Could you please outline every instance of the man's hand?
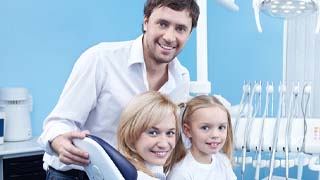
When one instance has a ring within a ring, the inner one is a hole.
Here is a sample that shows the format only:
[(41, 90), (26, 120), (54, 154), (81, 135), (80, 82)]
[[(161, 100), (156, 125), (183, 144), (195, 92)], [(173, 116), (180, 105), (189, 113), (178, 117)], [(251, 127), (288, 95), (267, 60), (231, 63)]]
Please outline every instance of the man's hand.
[(52, 143), (51, 141), (51, 146), (53, 150), (57, 153), (61, 162), (68, 165), (73, 164), (83, 166), (88, 165), (90, 162), (88, 153), (78, 148), (73, 145), (72, 141), (74, 138), (78, 138), (82, 139), (85, 138), (86, 134), (89, 134), (89, 131), (85, 130), (87, 131), (75, 131), (67, 133), (60, 135), (53, 139)]

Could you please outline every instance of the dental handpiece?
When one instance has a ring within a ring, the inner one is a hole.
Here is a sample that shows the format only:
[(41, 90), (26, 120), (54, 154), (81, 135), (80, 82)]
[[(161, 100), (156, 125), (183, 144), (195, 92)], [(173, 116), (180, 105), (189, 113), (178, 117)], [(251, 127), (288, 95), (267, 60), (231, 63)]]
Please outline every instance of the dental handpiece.
[[(249, 131), (251, 128), (253, 118), (254, 118), (259, 110), (257, 107), (259, 107), (259, 105), (254, 109), (255, 111), (256, 112), (252, 113), (252, 109), (253, 99), (254, 95), (257, 94), (260, 96), (261, 96), (261, 90), (262, 92), (261, 84), (261, 80), (260, 83), (258, 83), (256, 82), (253, 88), (253, 90), (251, 94), (248, 108), (247, 115), (247, 120), (245, 128), (243, 145), (242, 148), (242, 170), (241, 168), (242, 179), (244, 178), (245, 166), (246, 160), (245, 162), (246, 157), (247, 145), (247, 138), (249, 135)], [(258, 101), (262, 99), (260, 98), (259, 98)], [(258, 104), (260, 103), (262, 102), (258, 102)]]
[[(303, 169), (304, 154), (303, 153), (305, 146), (305, 142), (306, 124), (307, 112), (310, 98), (311, 92), (311, 85), (309, 84), (305, 84), (303, 90), (301, 100), (301, 107), (303, 116), (304, 126), (304, 135), (302, 145), (300, 150), (299, 148), (298, 159), (298, 165), (297, 176), (297, 180), (301, 180), (302, 179)], [(307, 99), (304, 99), (306, 95)]]
[(259, 138), (260, 139), (259, 144), (257, 150), (258, 151), (256, 168), (255, 175), (255, 180), (259, 180), (259, 176), (261, 163), (261, 153), (262, 149), (263, 139), (264, 126), (266, 118), (268, 113), (269, 105), (269, 99), (271, 94), (271, 98), (272, 97), (274, 89), (273, 86), (273, 82), (270, 86), (269, 82), (267, 82), (266, 89), (266, 97), (265, 106), (262, 118), (262, 125), (260, 129), (260, 133)]
[(250, 93), (250, 84), (245, 81), (244, 81), (242, 97), (241, 98), (238, 111), (236, 119), (234, 123), (234, 128), (233, 126), (234, 132), (235, 135), (238, 129), (238, 126), (240, 117), (244, 110), (246, 104), (247, 104)]
[[(234, 131), (234, 134), (238, 134), (239, 124), (241, 114), (243, 114), (245, 107), (248, 106), (250, 93), (251, 90), (250, 83), (248, 83), (245, 81), (244, 81), (242, 97), (241, 98), (238, 111), (237, 116), (234, 123), (233, 127)], [(237, 140), (237, 136), (235, 136), (235, 142), (239, 141)], [(243, 177), (242, 178), (243, 180)]]
[(278, 136), (280, 124), (280, 121), (285, 101), (286, 86), (285, 85), (281, 83), (279, 86), (279, 95), (280, 93), (278, 108), (277, 116), (276, 120), (274, 136), (273, 138), (272, 151), (270, 162), (270, 167), (268, 180), (272, 180), (273, 172), (274, 168), (275, 154), (276, 148), (278, 141)]
[[(253, 97), (252, 93), (253, 94), (253, 92), (251, 92), (252, 94), (250, 95), (250, 85), (249, 85), (246, 90), (247, 90), (246, 93), (247, 91), (246, 101), (245, 105), (247, 106), (247, 111), (246, 115), (248, 116), (250, 111), (252, 110), (250, 110), (251, 106)], [(242, 169), (241, 167), (242, 180), (244, 179), (245, 164), (245, 160), (246, 154), (245, 144), (243, 144), (242, 147)]]
[(292, 120), (295, 114), (296, 114), (297, 102), (299, 91), (299, 83), (297, 83), (293, 88), (290, 98), (289, 105), (289, 110), (287, 120), (285, 136), (285, 171), (286, 179), (289, 179), (289, 134), (291, 134), (291, 132)]

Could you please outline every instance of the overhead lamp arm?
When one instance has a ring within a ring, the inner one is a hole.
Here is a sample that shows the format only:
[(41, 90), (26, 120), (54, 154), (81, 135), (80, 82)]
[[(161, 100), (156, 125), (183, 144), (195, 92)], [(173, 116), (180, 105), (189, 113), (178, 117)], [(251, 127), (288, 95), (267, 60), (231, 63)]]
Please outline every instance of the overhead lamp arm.
[(239, 11), (239, 7), (234, 1), (236, 0), (215, 0), (226, 8), (233, 11)]

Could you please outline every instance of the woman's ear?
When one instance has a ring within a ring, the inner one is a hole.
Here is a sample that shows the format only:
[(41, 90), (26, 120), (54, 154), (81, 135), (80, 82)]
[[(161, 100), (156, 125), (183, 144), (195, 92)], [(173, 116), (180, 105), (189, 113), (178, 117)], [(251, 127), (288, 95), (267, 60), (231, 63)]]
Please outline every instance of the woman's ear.
[(183, 125), (182, 129), (185, 135), (189, 138), (193, 137), (192, 136), (191, 133), (191, 129), (189, 125), (185, 123), (183, 123)]

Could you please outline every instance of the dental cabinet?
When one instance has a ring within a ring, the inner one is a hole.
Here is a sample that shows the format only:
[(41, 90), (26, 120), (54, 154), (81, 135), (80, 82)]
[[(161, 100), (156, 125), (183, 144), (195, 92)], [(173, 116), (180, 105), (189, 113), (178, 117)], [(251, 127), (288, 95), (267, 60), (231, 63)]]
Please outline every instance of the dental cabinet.
[(37, 143), (37, 137), (33, 137), (32, 139), (26, 141), (12, 142), (6, 142), (0, 145), (0, 180), (9, 180), (13, 179), (16, 180), (39, 179), (45, 179), (45, 172), (42, 165), (43, 163), (42, 159), (44, 152)]

